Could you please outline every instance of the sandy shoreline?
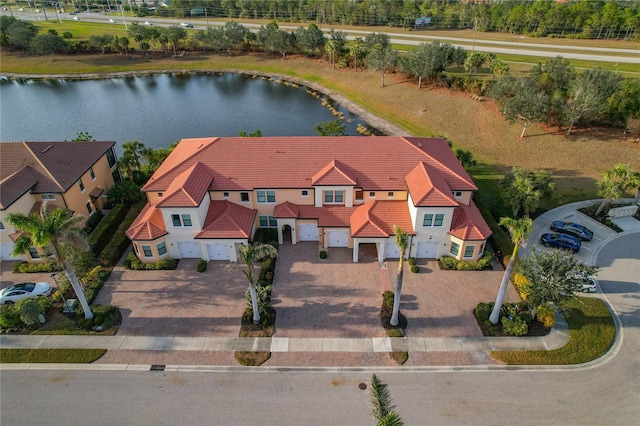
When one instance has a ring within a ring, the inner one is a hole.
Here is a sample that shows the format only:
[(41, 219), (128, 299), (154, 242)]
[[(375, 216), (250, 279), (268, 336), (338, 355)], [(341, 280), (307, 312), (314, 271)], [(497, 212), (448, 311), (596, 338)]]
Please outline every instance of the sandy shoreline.
[(307, 87), (325, 95), (337, 102), (351, 113), (361, 118), (370, 126), (380, 131), (386, 135), (395, 136), (409, 136), (407, 131), (371, 113), (362, 107), (354, 103), (342, 95), (316, 83), (306, 80), (274, 73), (262, 73), (243, 70), (225, 69), (196, 70), (186, 69), (172, 69), (168, 70), (132, 71), (97, 73), (75, 74), (30, 74), (0, 73), (0, 77), (15, 80), (89, 80), (132, 77), (168, 74), (197, 74), (230, 73), (261, 76), (286, 81)]

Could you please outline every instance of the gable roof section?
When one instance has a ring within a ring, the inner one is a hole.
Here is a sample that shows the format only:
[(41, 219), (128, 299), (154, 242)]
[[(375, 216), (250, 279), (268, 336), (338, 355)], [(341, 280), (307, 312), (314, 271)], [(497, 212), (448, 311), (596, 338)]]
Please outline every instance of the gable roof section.
[[(357, 182), (357, 186), (365, 191), (391, 191), (408, 189), (404, 178), (422, 161), (438, 170), (452, 190), (477, 190), (471, 179), (443, 139), (429, 138), (411, 138), (392, 136), (366, 137), (360, 136), (328, 137), (298, 136), (253, 138), (235, 137), (188, 139), (182, 140), (144, 187), (142, 191), (166, 191), (176, 177), (199, 161), (209, 167), (213, 174), (217, 190), (226, 191), (252, 190), (256, 188), (272, 188), (304, 189), (311, 187), (313, 179), (324, 184), (338, 178), (340, 182)], [(327, 173), (317, 174), (325, 168)]]
[(298, 218), (299, 213), (299, 209), (297, 205), (288, 201), (277, 205), (276, 205), (274, 209), (274, 218)]
[(475, 204), (472, 201), (469, 206), (462, 204), (454, 210), (450, 232), (449, 233), (454, 236), (463, 240), (471, 241), (476, 240), (486, 240), (493, 233), (485, 221)]
[(6, 209), (36, 185), (38, 181), (36, 174), (31, 167), (26, 166), (0, 182), (0, 210)]
[[(85, 142), (0, 142), (0, 181), (4, 192), (17, 181), (10, 183), (4, 181), (27, 167), (38, 181), (30, 188), (33, 193), (64, 193), (110, 149), (116, 143), (112, 141), (89, 141)], [(2, 195), (2, 205), (5, 209), (18, 198)], [(8, 190), (14, 194), (25, 188), (24, 184), (20, 184), (21, 190), (12, 189)]]
[(160, 202), (156, 203), (158, 207), (195, 207), (199, 206), (208, 190), (213, 183), (213, 176), (211, 170), (200, 162), (196, 162), (195, 164), (183, 172), (174, 179), (166, 190), (167, 192)]
[(313, 186), (356, 186), (356, 180), (352, 179), (344, 170), (345, 166), (338, 161), (333, 160), (312, 177), (311, 182)]
[(407, 203), (404, 201), (375, 201), (373, 202), (359, 206), (350, 218), (351, 233), (353, 237), (388, 237), (395, 234), (394, 225), (396, 225), (405, 231), (409, 236), (415, 234), (412, 223)]
[(317, 219), (319, 227), (349, 227), (349, 218), (356, 209), (352, 207), (338, 206), (332, 206), (316, 207), (312, 205), (299, 205), (299, 219)]
[(161, 210), (160, 210), (148, 203), (146, 205), (125, 233), (130, 240), (147, 241), (154, 240), (167, 234)]
[(413, 201), (414, 205), (418, 207), (423, 206), (435, 206), (442, 207), (457, 206), (459, 203), (454, 199), (451, 189), (440, 172), (426, 162), (420, 162), (406, 177), (406, 182)]
[(225, 200), (213, 200), (210, 204), (202, 231), (194, 236), (198, 239), (218, 239), (237, 238), (248, 239), (251, 235), (255, 218), (257, 211), (239, 205)]

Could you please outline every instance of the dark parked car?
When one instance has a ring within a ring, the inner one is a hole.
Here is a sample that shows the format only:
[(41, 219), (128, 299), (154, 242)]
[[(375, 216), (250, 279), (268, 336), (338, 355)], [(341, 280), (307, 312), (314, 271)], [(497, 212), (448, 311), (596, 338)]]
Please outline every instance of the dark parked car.
[(581, 246), (580, 241), (576, 238), (569, 235), (563, 234), (558, 234), (546, 233), (541, 236), (540, 242), (546, 247), (553, 247), (573, 251), (571, 252), (576, 253), (580, 250)]
[(587, 228), (579, 224), (571, 222), (557, 221), (553, 221), (550, 227), (553, 231), (562, 233), (570, 235), (579, 239), (583, 241), (591, 241), (593, 237), (593, 232)]

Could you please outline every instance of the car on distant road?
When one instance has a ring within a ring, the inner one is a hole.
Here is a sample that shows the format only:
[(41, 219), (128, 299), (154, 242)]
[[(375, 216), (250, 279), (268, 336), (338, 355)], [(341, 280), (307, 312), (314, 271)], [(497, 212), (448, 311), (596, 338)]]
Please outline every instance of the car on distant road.
[(553, 247), (572, 251), (574, 253), (580, 252), (581, 245), (580, 241), (576, 238), (566, 234), (562, 234), (546, 233), (541, 236), (540, 240), (541, 244), (547, 247)]
[(554, 221), (550, 226), (551, 230), (561, 233), (567, 234), (577, 238), (583, 241), (591, 241), (593, 237), (593, 232), (587, 228), (582, 225), (576, 223), (570, 222), (558, 221)]
[(585, 293), (596, 292), (597, 290), (597, 285), (594, 277), (590, 276), (586, 278), (581, 287), (581, 292)]
[(44, 296), (46, 297), (50, 295), (52, 291), (52, 287), (50, 283), (46, 282), (40, 282), (36, 283), (30, 282), (16, 284), (5, 288), (0, 291), (0, 304), (4, 304), (8, 305), (13, 304), (22, 299), (27, 298), (34, 298), (38, 296)]
[(116, 23), (116, 20), (114, 19), (109, 19), (109, 22), (112, 23)]
[(193, 28), (193, 25), (189, 23), (185, 22), (181, 22), (179, 25), (181, 26), (179, 27), (188, 28)]
[(149, 21), (145, 21), (144, 24), (144, 25), (148, 26), (152, 26), (154, 25), (153, 22)]
[(78, 21), (81, 19), (77, 16), (75, 16), (74, 15), (73, 20)]

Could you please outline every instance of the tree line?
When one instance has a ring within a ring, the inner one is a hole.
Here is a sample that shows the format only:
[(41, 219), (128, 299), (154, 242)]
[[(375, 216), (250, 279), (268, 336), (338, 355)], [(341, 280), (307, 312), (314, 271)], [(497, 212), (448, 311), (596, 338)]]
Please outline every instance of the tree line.
[(164, 16), (185, 17), (223, 17), (235, 19), (271, 19), (280, 21), (303, 22), (332, 25), (414, 27), (415, 19), (421, 17), (430, 17), (429, 29), (463, 29), (476, 28), (481, 31), (493, 31), (542, 37), (546, 36), (561, 37), (609, 39), (637, 39), (640, 35), (640, 3), (618, 0), (587, 0), (560, 2), (541, 0), (527, 0), (466, 2), (458, 0), (214, 0), (174, 0), (168, 8), (156, 8), (153, 13)]

